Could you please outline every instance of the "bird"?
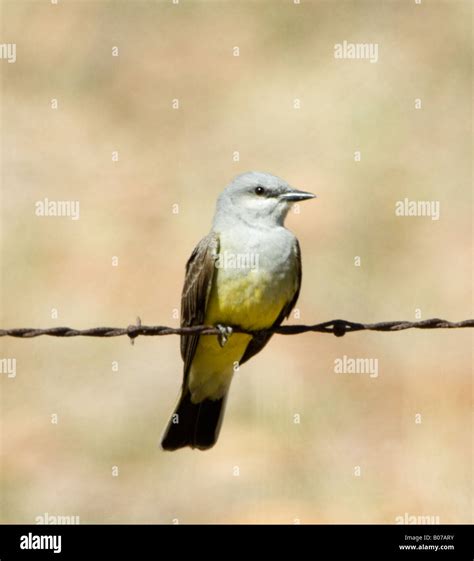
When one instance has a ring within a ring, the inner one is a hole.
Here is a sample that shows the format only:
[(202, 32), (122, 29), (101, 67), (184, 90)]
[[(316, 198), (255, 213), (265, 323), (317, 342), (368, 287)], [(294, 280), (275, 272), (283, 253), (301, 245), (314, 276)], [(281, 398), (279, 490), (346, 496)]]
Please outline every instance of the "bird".
[[(282, 179), (269, 173), (250, 171), (239, 175), (232, 180), (218, 197), (211, 230), (196, 246), (187, 263), (181, 301), (181, 327), (208, 325), (217, 327), (219, 335), (181, 334), (180, 347), (183, 364), (183, 381), (177, 405), (165, 429), (161, 442), (162, 449), (172, 451), (187, 447), (203, 450), (213, 447), (217, 441), (222, 423), (227, 397), (234, 372), (266, 346), (273, 334), (263, 331), (278, 326), (288, 317), (298, 299), (302, 278), (301, 252), (298, 240), (283, 224), (292, 204), (317, 197), (312, 193), (295, 189)], [(255, 334), (232, 332), (236, 326)]]

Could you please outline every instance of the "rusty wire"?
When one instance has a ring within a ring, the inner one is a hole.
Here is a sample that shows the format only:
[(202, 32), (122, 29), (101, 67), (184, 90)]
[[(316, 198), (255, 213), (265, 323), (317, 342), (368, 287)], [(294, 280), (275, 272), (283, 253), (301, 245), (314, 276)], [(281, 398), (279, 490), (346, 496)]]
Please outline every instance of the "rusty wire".
[[(312, 325), (283, 325), (266, 330), (254, 331), (245, 330), (237, 326), (231, 326), (234, 333), (246, 333), (252, 335), (268, 333), (274, 333), (284, 335), (292, 335), (310, 332), (331, 333), (339, 337), (351, 332), (362, 331), (373, 331), (392, 332), (410, 329), (439, 329), (470, 328), (474, 327), (474, 319), (470, 319), (456, 322), (435, 318), (418, 321), (387, 321), (375, 323), (361, 323), (338, 319)], [(218, 335), (222, 333), (218, 327), (210, 326), (171, 327), (158, 325), (152, 326), (142, 325), (138, 317), (137, 324), (123, 328), (117, 327), (96, 327), (85, 329), (77, 329), (66, 327), (54, 327), (42, 329), (36, 328), (24, 328), (0, 329), (0, 337), (11, 337), (28, 339), (40, 336), (65, 337), (116, 337), (125, 335), (133, 339), (140, 336), (187, 335), (195, 334), (208, 335)]]

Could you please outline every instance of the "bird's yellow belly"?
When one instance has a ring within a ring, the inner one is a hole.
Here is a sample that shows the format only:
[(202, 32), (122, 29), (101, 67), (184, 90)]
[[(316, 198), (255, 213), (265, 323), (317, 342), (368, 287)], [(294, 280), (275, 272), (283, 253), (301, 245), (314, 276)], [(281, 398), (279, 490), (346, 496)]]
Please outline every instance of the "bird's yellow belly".
[[(294, 275), (280, 274), (273, 272), (267, 274), (258, 270), (237, 274), (218, 268), (209, 298), (205, 318), (205, 324), (210, 325), (238, 326), (250, 330), (265, 329), (272, 325), (280, 314), (283, 308), (292, 298), (296, 289)], [(242, 357), (251, 339), (250, 335), (234, 333), (229, 338), (224, 347), (220, 347), (217, 336), (201, 336), (196, 351), (190, 371), (188, 382), (193, 403), (197, 403), (206, 398), (218, 399), (224, 396), (230, 384), (232, 376)]]
[(219, 270), (217, 274), (221, 276), (214, 284), (209, 300), (205, 319), (205, 323), (209, 325), (219, 324), (240, 326), (245, 329), (254, 330), (263, 329), (272, 325), (277, 318), (285, 304), (291, 299), (291, 290), (285, 290), (281, 279), (271, 278), (271, 275), (266, 275), (260, 271), (250, 271), (244, 276), (232, 276), (223, 274)]
[(218, 399), (224, 396), (230, 384), (234, 372), (238, 365), (240, 360), (244, 353), (251, 338), (249, 335), (235, 333), (230, 336), (224, 347), (220, 346), (217, 336), (201, 335), (194, 357), (190, 371), (188, 384), (191, 392), (191, 398), (194, 403), (198, 403), (206, 398)]

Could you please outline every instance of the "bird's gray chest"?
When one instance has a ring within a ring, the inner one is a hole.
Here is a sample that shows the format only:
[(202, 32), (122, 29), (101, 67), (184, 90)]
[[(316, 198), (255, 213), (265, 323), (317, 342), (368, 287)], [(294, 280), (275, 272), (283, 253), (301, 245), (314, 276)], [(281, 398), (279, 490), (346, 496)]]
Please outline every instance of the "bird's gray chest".
[(296, 239), (293, 234), (284, 228), (267, 229), (263, 230), (255, 228), (237, 228), (220, 235), (220, 260), (221, 268), (230, 270), (233, 277), (246, 275), (251, 271), (259, 270), (265, 276), (269, 275), (276, 280), (286, 278), (294, 272), (296, 263)]

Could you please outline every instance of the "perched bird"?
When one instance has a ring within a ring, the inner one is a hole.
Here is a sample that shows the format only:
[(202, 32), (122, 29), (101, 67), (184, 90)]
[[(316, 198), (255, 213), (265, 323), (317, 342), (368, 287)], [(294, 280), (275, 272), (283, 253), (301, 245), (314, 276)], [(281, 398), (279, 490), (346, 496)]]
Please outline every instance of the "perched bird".
[(221, 335), (181, 335), (181, 353), (184, 363), (184, 375), (180, 398), (162, 439), (162, 449), (175, 450), (187, 446), (204, 450), (211, 448), (217, 441), (222, 422), (226, 399), (236, 366), (241, 365), (264, 348), (272, 334), (255, 336), (232, 332), (230, 326), (237, 326), (250, 331), (264, 330), (279, 325), (291, 312), (299, 295), (302, 273), (299, 243), (294, 235), (284, 227), (284, 220), (292, 204), (315, 197), (312, 193), (296, 190), (276, 176), (254, 171), (237, 176), (219, 196), (211, 232), (199, 242), (187, 263), (181, 303), (181, 326), (210, 325), (219, 327)]

